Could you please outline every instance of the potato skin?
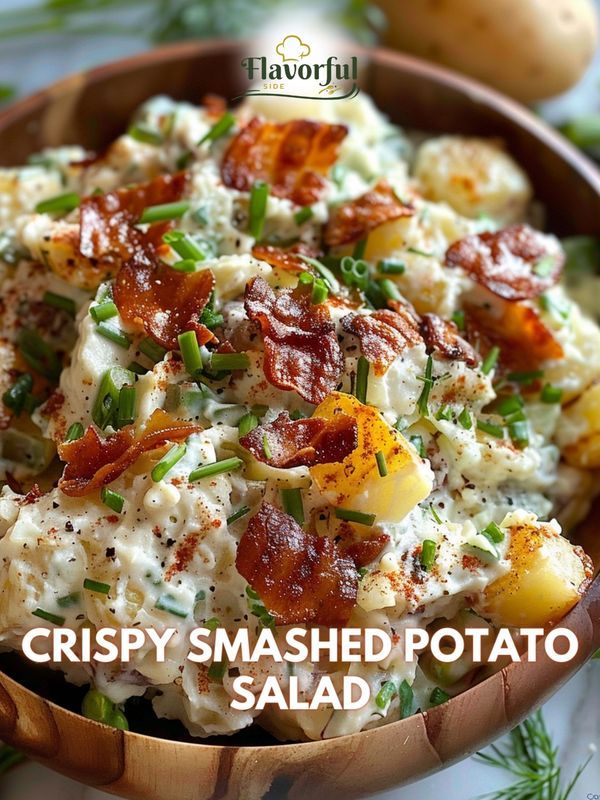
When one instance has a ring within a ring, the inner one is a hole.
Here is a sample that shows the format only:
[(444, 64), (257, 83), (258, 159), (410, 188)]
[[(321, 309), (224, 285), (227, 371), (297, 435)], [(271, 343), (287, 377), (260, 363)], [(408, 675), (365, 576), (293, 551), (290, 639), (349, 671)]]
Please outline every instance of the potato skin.
[(483, 599), (474, 609), (497, 626), (522, 627), (546, 627), (556, 624), (579, 600), (589, 583), (593, 571), (591, 561), (581, 548), (573, 545), (557, 532), (557, 528), (552, 524), (524, 520), (510, 525), (510, 543), (507, 556), (511, 561), (511, 570), (486, 587)]
[(577, 82), (593, 56), (598, 41), (598, 23), (593, 0), (419, 0), (415, 3), (396, 0), (375, 0), (388, 16), (386, 44), (456, 69), (493, 86), (523, 102), (532, 102), (561, 93)]

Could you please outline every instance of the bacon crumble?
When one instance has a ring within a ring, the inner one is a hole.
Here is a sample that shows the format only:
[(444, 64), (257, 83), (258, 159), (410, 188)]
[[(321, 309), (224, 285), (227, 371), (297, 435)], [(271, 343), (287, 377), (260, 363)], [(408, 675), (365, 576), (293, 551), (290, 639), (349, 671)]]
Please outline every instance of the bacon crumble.
[(414, 215), (414, 209), (397, 198), (392, 188), (385, 180), (381, 180), (369, 191), (357, 198), (341, 205), (333, 212), (326, 226), (324, 236), (325, 243), (330, 247), (334, 247), (364, 239), (370, 232), (386, 222)]
[(236, 558), (236, 568), (259, 595), (265, 607), (275, 617), (277, 624), (315, 624), (331, 626), (341, 626), (348, 622), (357, 599), (358, 579), (355, 564), (349, 556), (343, 554), (333, 540), (303, 530), (293, 518), (264, 501), (258, 511), (250, 520), (248, 526), (239, 543)]
[(317, 201), (325, 185), (324, 177), (337, 158), (340, 143), (348, 133), (346, 126), (303, 120), (294, 120), (284, 123), (265, 121), (255, 117), (241, 130), (228, 146), (221, 165), (221, 174), (225, 186), (248, 192), (257, 178), (269, 182), (271, 193), (278, 197), (287, 198), (299, 205), (308, 205)]
[[(316, 417), (294, 420), (290, 419), (288, 412), (284, 411), (271, 423), (257, 427), (240, 439), (240, 444), (252, 453), (256, 459), (275, 467), (282, 468), (341, 462), (355, 449), (358, 443), (357, 421), (342, 413), (333, 419), (327, 419)], [(265, 453), (264, 441), (266, 439), (270, 453), (269, 458)]]
[(476, 366), (482, 359), (475, 349), (464, 339), (459, 335), (458, 328), (454, 322), (442, 318), (432, 313), (427, 313), (422, 316), (420, 328), (421, 334), (426, 344), (428, 352), (436, 351), (447, 359), (466, 362), (469, 366)]
[(422, 342), (416, 323), (409, 313), (401, 313), (388, 309), (380, 309), (368, 315), (350, 314), (341, 319), (341, 324), (344, 329), (359, 339), (361, 350), (365, 358), (373, 364), (375, 374), (380, 375), (384, 374), (399, 354), (409, 347), (414, 346)]
[(526, 224), (513, 225), (496, 232), (487, 232), (466, 237), (452, 244), (446, 252), (445, 262), (448, 267), (461, 267), (476, 281), (503, 299), (515, 301), (534, 298), (555, 284), (559, 279), (565, 259), (564, 254), (556, 240), (533, 229)]
[(256, 244), (252, 249), (252, 255), (256, 258), (267, 263), (272, 267), (294, 272), (314, 272), (313, 268), (301, 258), (302, 255), (314, 258), (318, 257), (319, 251), (304, 243), (297, 243), (289, 248), (282, 248), (270, 245)]
[(301, 287), (275, 292), (263, 278), (255, 277), (247, 284), (245, 294), (245, 307), (248, 317), (259, 324), (264, 340), (264, 370), (267, 381), (278, 388), (295, 391), (300, 397), (316, 405), (337, 387), (343, 371), (344, 359), (326, 303), (312, 304), (310, 292)]
[(72, 497), (79, 497), (87, 495), (113, 482), (131, 466), (143, 453), (154, 450), (170, 442), (180, 442), (202, 429), (198, 426), (189, 422), (174, 419), (167, 413), (157, 408), (148, 421), (144, 430), (137, 434), (133, 425), (126, 426), (115, 433), (103, 438), (99, 434), (95, 426), (89, 426), (81, 439), (59, 445), (58, 450), (59, 456), (66, 464), (58, 486), (63, 493)]

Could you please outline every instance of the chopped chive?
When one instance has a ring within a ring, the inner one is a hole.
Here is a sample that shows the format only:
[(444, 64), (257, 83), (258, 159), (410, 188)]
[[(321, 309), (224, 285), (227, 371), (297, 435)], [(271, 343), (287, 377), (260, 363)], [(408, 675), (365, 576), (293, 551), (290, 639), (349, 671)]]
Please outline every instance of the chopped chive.
[(376, 461), (379, 474), (381, 477), (385, 477), (388, 473), (387, 465), (385, 456), (382, 451), (378, 451), (375, 456)]
[(402, 298), (400, 293), (398, 289), (392, 280), (388, 278), (379, 281), (380, 288), (383, 294), (387, 299), (396, 300), (401, 300)]
[(59, 358), (54, 350), (36, 331), (24, 328), (20, 332), (18, 338), (18, 346), (26, 362), (30, 367), (41, 375), (53, 381), (58, 380), (61, 372), (61, 363)]
[(136, 375), (142, 376), (148, 373), (149, 369), (143, 366), (136, 361), (132, 361), (128, 366), (127, 369)]
[(363, 291), (367, 288), (369, 281), (369, 268), (366, 262), (361, 260), (356, 260), (352, 257), (346, 256), (340, 261), (340, 270), (343, 282), (350, 287), (354, 286)]
[(436, 414), (436, 420), (444, 420), (449, 421), (452, 417), (452, 410), (449, 405), (443, 405)]
[(208, 362), (210, 370), (216, 372), (224, 371), (243, 370), (248, 368), (250, 364), (249, 356), (245, 353), (212, 353)]
[(99, 428), (103, 430), (116, 419), (120, 390), (126, 384), (133, 384), (135, 377), (133, 373), (121, 367), (113, 367), (106, 371), (101, 380), (96, 399), (92, 408), (92, 420)]
[(506, 417), (522, 410), (523, 406), (523, 399), (518, 395), (512, 395), (505, 398), (500, 401), (497, 407), (497, 411), (501, 416)]
[(271, 449), (269, 445), (267, 434), (265, 433), (262, 438), (262, 447), (265, 457), (270, 461), (273, 457)]
[(110, 591), (110, 584), (105, 583), (86, 578), (83, 583), (83, 588), (87, 590), (101, 594), (107, 595)]
[(214, 681), (218, 681), (222, 680), (228, 667), (228, 663), (225, 659), (224, 661), (215, 661), (209, 666), (207, 674), (210, 679)]
[(71, 211), (78, 207), (80, 203), (80, 196), (76, 193), (71, 192), (58, 195), (40, 202), (35, 207), (35, 213), (66, 213)]
[(128, 349), (131, 344), (131, 338), (119, 328), (114, 327), (104, 322), (97, 323), (96, 332), (108, 340), (116, 344), (124, 349)]
[(194, 375), (198, 370), (202, 369), (203, 363), (199, 345), (195, 331), (186, 331), (178, 336), (179, 347), (184, 364), (187, 371), (190, 375)]
[(146, 207), (143, 211), (138, 222), (141, 224), (150, 224), (161, 221), (167, 221), (180, 218), (190, 209), (190, 203), (186, 201), (179, 201), (170, 203), (162, 204)]
[(364, 291), (366, 300), (371, 307), (375, 309), (383, 308), (387, 308), (387, 299), (382, 290), (381, 289), (380, 282), (375, 280), (369, 280), (367, 287)]
[(496, 365), (500, 354), (500, 348), (494, 345), (485, 357), (481, 365), (481, 370), (483, 374), (488, 375)]
[(128, 129), (127, 134), (136, 141), (157, 146), (162, 144), (164, 141), (164, 137), (162, 133), (143, 123), (139, 123), (134, 125), (133, 125)]
[(111, 301), (107, 302), (104, 302), (94, 306), (90, 307), (90, 315), (96, 323), (99, 323), (114, 317), (118, 315), (118, 309), (115, 303)]
[(367, 400), (368, 382), (370, 363), (364, 356), (360, 356), (357, 363), (355, 387), (355, 395), (359, 402), (366, 404)]
[(231, 525), (243, 517), (250, 512), (250, 508), (247, 506), (243, 506), (235, 512), (226, 519), (226, 523), (228, 526)]
[(196, 261), (192, 259), (183, 259), (168, 264), (165, 262), (167, 266), (177, 272), (186, 273), (192, 273), (196, 271)]
[(430, 707), (434, 707), (442, 704), (448, 701), (450, 697), (445, 691), (438, 687), (435, 687), (430, 696), (429, 701)]
[(220, 621), (217, 617), (213, 617), (208, 619), (203, 622), (203, 627), (207, 628), (208, 630), (213, 631), (222, 625)]
[(418, 454), (421, 458), (426, 458), (427, 455), (422, 436), (417, 434), (409, 436), (409, 440), (410, 442), (416, 450)]
[(396, 686), (394, 681), (388, 680), (382, 686), (375, 698), (375, 703), (379, 709), (383, 709), (387, 706), (396, 693)]
[(199, 146), (206, 142), (212, 142), (223, 136), (232, 128), (236, 121), (234, 115), (230, 112), (226, 112), (207, 132), (198, 142), (197, 145)]
[(35, 616), (59, 626), (64, 624), (65, 618), (61, 616), (48, 612), (40, 608), (38, 608), (31, 613)]
[(18, 416), (19, 416), (25, 406), (26, 400), (33, 387), (33, 378), (29, 373), (25, 373), (18, 377), (12, 386), (3, 393), (2, 398), (3, 403), (9, 408)]
[(377, 265), (377, 269), (381, 274), (398, 275), (403, 274), (406, 270), (406, 265), (402, 261), (391, 259), (381, 259)]
[(477, 422), (477, 429), (497, 438), (503, 438), (504, 434), (504, 430), (502, 426), (484, 420), (478, 419)]
[(429, 404), (429, 397), (433, 384), (433, 359), (431, 354), (428, 357), (424, 376), (421, 378), (423, 381), (423, 388), (417, 402), (417, 408), (422, 416), (427, 416), (429, 413), (428, 402)]
[(259, 425), (259, 419), (252, 412), (248, 412), (241, 418), (238, 424), (238, 429), (239, 437), (241, 438), (247, 435), (251, 431)]
[(322, 304), (327, 300), (329, 292), (326, 284), (323, 279), (317, 279), (313, 282), (311, 298), (311, 302), (316, 305)]
[(121, 494), (105, 487), (103, 487), (101, 491), (101, 498), (102, 502), (118, 514), (122, 513), (125, 499)]
[(414, 694), (412, 688), (405, 679), (400, 683), (399, 690), (400, 716), (402, 720), (410, 716), (412, 713), (414, 698)]
[(428, 571), (432, 568), (436, 558), (437, 546), (436, 542), (429, 539), (423, 540), (420, 560), (421, 566)]
[(212, 330), (223, 324), (224, 318), (222, 314), (215, 310), (215, 292), (212, 292), (208, 302), (207, 302), (202, 311), (199, 319), (200, 323)]
[(529, 432), (529, 426), (527, 421), (521, 420), (509, 424), (508, 430), (511, 440), (520, 448), (528, 446), (530, 441)]
[(520, 383), (526, 385), (533, 383), (544, 376), (544, 370), (531, 370), (533, 371), (514, 372), (510, 372), (507, 377), (509, 381)]
[(240, 458), (236, 457), (226, 459), (208, 464), (201, 465), (190, 473), (187, 481), (194, 482), (204, 478), (216, 476), (224, 473), (231, 472), (242, 466), (243, 462)]
[(136, 390), (134, 386), (126, 385), (120, 389), (116, 417), (116, 427), (121, 428), (133, 423), (135, 419)]
[(491, 541), (496, 544), (501, 542), (504, 540), (505, 536), (501, 528), (494, 522), (490, 522), (486, 527), (481, 533), (485, 536)]
[(64, 311), (73, 317), (76, 315), (76, 305), (74, 300), (68, 297), (48, 291), (46, 291), (43, 296), (43, 300), (42, 301), (45, 305)]
[(443, 524), (443, 522), (440, 516), (431, 502), (429, 506), (431, 514), (437, 524)]
[(533, 269), (533, 273), (540, 277), (547, 277), (551, 275), (554, 269), (555, 265), (555, 259), (551, 256), (546, 256), (541, 259), (534, 265)]
[(79, 439), (83, 436), (84, 432), (83, 426), (81, 422), (75, 422), (70, 425), (67, 431), (66, 435), (65, 442), (70, 442), (75, 441)]
[(365, 253), (367, 244), (367, 237), (358, 241), (354, 246), (353, 250), (352, 257), (357, 260), (364, 258)]
[(405, 430), (408, 426), (408, 422), (405, 417), (399, 416), (393, 426), (397, 431), (401, 432)]
[(320, 261), (316, 259), (300, 254), (301, 260), (314, 268), (323, 279), (324, 279), (328, 286), (330, 291), (335, 294), (339, 292), (340, 288), (340, 284), (331, 270)]
[(301, 226), (315, 215), (311, 206), (304, 206), (298, 211), (294, 215), (294, 220), (297, 226)]
[(470, 413), (465, 406), (458, 416), (458, 421), (462, 427), (466, 430), (470, 430), (472, 427), (472, 418)]
[(256, 180), (251, 188), (249, 204), (249, 231), (252, 237), (256, 240), (260, 240), (263, 231), (266, 214), (269, 191), (269, 186), (265, 181)]
[(160, 459), (151, 472), (151, 477), (154, 482), (158, 482), (164, 479), (171, 469), (183, 458), (186, 453), (187, 447), (185, 443), (181, 443), (175, 445)]
[(546, 384), (543, 388), (541, 393), (540, 398), (543, 403), (550, 404), (556, 404), (561, 402), (563, 393), (563, 390), (559, 387), (552, 386), (551, 384)]
[(343, 508), (335, 508), (335, 516), (340, 519), (361, 524), (369, 527), (373, 525), (376, 518), (376, 514), (365, 513)]
[(155, 609), (167, 612), (184, 619), (188, 617), (188, 612), (179, 605), (175, 598), (168, 594), (159, 597), (155, 605)]
[(148, 337), (141, 340), (139, 344), (139, 351), (146, 356), (152, 361), (156, 363), (162, 361), (167, 351), (152, 339)]
[(174, 230), (163, 234), (163, 241), (167, 244), (184, 260), (201, 261), (207, 258), (205, 254), (189, 234), (179, 230)]
[(359, 567), (357, 570), (359, 580), (361, 580), (367, 575), (369, 571), (368, 568), (364, 567)]
[(432, 257), (435, 255), (432, 253), (428, 252), (412, 247), (407, 247), (407, 252), (424, 257)]
[(78, 604), (80, 600), (80, 592), (75, 592), (62, 597), (57, 599), (57, 605), (61, 608), (66, 608), (74, 606)]
[(298, 488), (285, 488), (281, 490), (282, 503), (285, 512), (294, 518), (297, 523), (302, 526), (304, 524), (305, 520), (301, 490)]
[(465, 329), (465, 322), (466, 324), (465, 316), (465, 312), (462, 310), (456, 310), (451, 317), (452, 321), (456, 324), (457, 328), (462, 331)]

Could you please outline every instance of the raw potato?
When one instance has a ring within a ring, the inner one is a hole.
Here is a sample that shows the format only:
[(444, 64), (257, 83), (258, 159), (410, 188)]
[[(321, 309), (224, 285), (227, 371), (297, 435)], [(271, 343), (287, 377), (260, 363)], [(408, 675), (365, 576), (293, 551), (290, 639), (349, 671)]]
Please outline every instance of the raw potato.
[(453, 209), (464, 216), (474, 218), (484, 214), (503, 224), (510, 224), (523, 218), (532, 196), (532, 189), (526, 174), (514, 160), (494, 141), (456, 136), (444, 136), (427, 140), (418, 150), (415, 163), (415, 176), (425, 197), (430, 200), (447, 202)]
[(592, 573), (591, 562), (582, 549), (574, 546), (558, 532), (556, 524), (535, 522), (533, 516), (524, 514), (524, 519), (515, 521), (510, 527), (510, 543), (507, 556), (511, 561), (510, 571), (489, 585), (484, 592), (484, 599), (475, 610), (497, 626), (532, 627), (546, 627), (556, 623), (579, 601)]
[(411, 0), (376, 0), (389, 17), (386, 44), (445, 65), (479, 79), (524, 102), (532, 102), (561, 93), (577, 82), (593, 56), (597, 44), (598, 28), (593, 0)]

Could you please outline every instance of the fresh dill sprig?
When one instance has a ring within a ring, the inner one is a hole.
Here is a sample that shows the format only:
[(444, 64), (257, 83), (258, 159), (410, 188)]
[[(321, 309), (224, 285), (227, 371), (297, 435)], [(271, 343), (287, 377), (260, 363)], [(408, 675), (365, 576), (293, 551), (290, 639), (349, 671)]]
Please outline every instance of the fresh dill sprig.
[(554, 744), (546, 726), (541, 709), (510, 732), (508, 743), (491, 747), (492, 754), (477, 753), (477, 758), (484, 763), (510, 773), (516, 780), (508, 787), (482, 795), (478, 800), (568, 800), (576, 783), (589, 762), (589, 758), (585, 763), (579, 766), (569, 783), (564, 787), (561, 771), (558, 761), (558, 747)]
[(0, 744), (0, 775), (4, 774), (10, 769), (25, 760), (26, 756), (7, 744)]

